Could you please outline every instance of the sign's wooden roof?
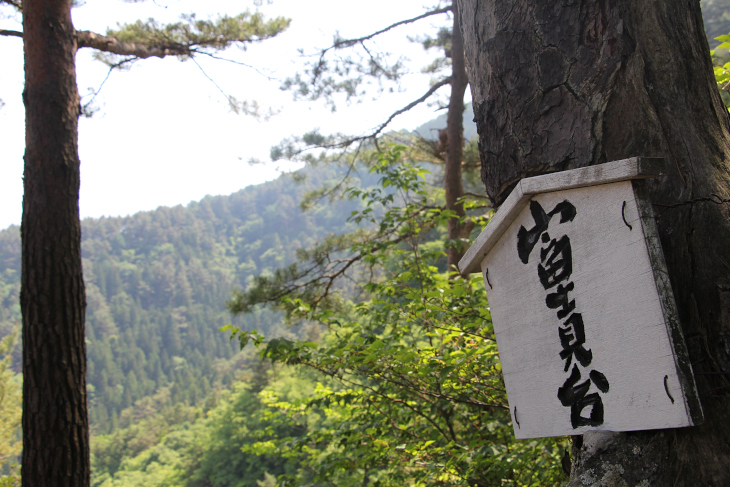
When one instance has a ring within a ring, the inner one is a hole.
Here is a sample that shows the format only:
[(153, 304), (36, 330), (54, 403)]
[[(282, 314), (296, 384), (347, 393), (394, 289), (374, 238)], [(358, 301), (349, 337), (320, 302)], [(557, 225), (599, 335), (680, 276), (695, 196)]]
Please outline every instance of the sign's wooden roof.
[(534, 195), (538, 194), (636, 179), (652, 178), (663, 175), (664, 160), (659, 158), (634, 157), (629, 159), (621, 160), (593, 166), (522, 179), (513, 190), (466, 253), (459, 263), (459, 269), (463, 276), (480, 271), (480, 264), (517, 216)]

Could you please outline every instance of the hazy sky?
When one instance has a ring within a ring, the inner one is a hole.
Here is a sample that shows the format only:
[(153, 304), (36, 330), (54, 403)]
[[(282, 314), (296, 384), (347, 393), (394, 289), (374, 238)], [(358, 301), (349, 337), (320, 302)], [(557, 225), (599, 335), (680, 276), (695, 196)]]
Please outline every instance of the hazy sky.
[[(247, 162), (251, 157), (267, 160), (270, 147), (285, 137), (319, 127), (323, 131), (364, 132), (386, 118), (388, 114), (422, 95), (428, 88), (429, 76), (417, 73), (436, 53), (429, 54), (405, 39), (433, 26), (449, 23), (443, 15), (377, 39), (378, 47), (410, 57), (414, 74), (405, 78), (401, 90), (349, 106), (342, 104), (334, 114), (322, 103), (294, 102), (290, 93), (279, 91), (279, 81), (271, 81), (254, 70), (234, 64), (200, 57), (198, 62), (205, 74), (193, 62), (174, 59), (154, 59), (139, 61), (128, 71), (112, 73), (94, 103), (99, 110), (91, 119), (80, 119), (81, 197), (81, 218), (124, 215), (165, 205), (185, 204), (209, 194), (227, 194), (277, 176), (280, 171), (294, 168), (290, 162), (251, 166)], [(267, 71), (280, 80), (295, 72), (302, 62), (296, 50), (311, 52), (328, 45), (337, 30), (344, 37), (362, 36), (398, 20), (419, 15), (429, 3), (419, 0), (371, 0), (365, 3), (336, 0), (272, 0), (258, 8), (269, 17), (283, 15), (292, 18), (291, 28), (279, 37), (248, 48), (244, 53), (236, 47), (221, 55)], [(19, 38), (0, 37), (0, 98), (6, 103), (0, 112), (0, 228), (20, 223), (22, 194), (22, 160), (24, 148), (24, 117), (21, 96), (23, 84), (22, 42)], [(224, 13), (234, 15), (254, 6), (252, 1), (214, 0), (160, 0), (135, 3), (90, 0), (73, 12), (76, 29), (104, 32), (109, 25), (153, 17), (161, 21), (174, 21), (182, 13), (196, 12), (200, 19)], [(108, 68), (92, 58), (92, 53), (84, 48), (77, 55), (78, 90), (82, 96), (102, 83)], [(226, 93), (242, 100), (257, 100), (260, 105), (282, 111), (266, 123), (232, 113), (216, 84)], [(435, 116), (434, 108), (424, 105), (394, 121), (392, 128), (413, 128)], [(0, 19), (0, 28), (21, 30), (20, 19)]]

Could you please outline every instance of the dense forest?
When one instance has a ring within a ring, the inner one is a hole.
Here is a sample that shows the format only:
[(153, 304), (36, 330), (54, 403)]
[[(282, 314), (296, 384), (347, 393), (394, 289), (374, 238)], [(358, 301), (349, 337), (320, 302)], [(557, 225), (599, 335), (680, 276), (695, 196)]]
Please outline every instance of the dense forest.
[[(343, 224), (355, 204), (323, 205), (303, 214), (297, 204), (304, 192), (325, 183), (328, 177), (336, 177), (336, 171), (308, 170), (299, 178), (306, 177), (306, 182), (298, 184), (287, 174), (268, 184), (248, 187), (230, 196), (209, 197), (184, 207), (162, 208), (121, 218), (86, 219), (83, 223), (83, 254), (87, 301), (87, 339), (91, 422), (96, 432), (104, 433), (119, 427), (120, 413), (140, 399), (165, 389), (172, 403), (198, 404), (216, 386), (231, 384), (236, 364), (232, 361), (235, 349), (218, 329), (234, 320), (224, 307), (233, 287), (243, 287), (251, 276), (269, 271), (293, 260), (296, 249), (309, 246), (327, 234), (346, 230)], [(0, 232), (2, 307), (0, 311), (0, 335), (7, 335), (20, 320), (18, 304), (20, 249), (18, 226)], [(266, 311), (235, 320), (238, 325), (272, 334), (286, 334), (276, 314)], [(17, 348), (13, 365), (18, 373)]]
[(701, 2), (703, 13), (703, 18), (706, 32), (711, 48), (717, 47), (720, 43), (716, 38), (722, 35), (727, 35), (730, 31), (730, 1), (726, 0), (702, 0)]
[[(82, 246), (87, 300), (87, 336), (89, 407), (93, 435), (114, 432), (132, 443), (131, 451), (143, 450), (158, 440), (168, 427), (194, 418), (205, 401), (217, 403), (219, 395), (255, 363), (252, 354), (237, 354), (237, 348), (219, 329), (228, 323), (275, 336), (291, 336), (298, 331), (282, 325), (281, 314), (264, 309), (243, 317), (232, 317), (224, 305), (235, 287), (244, 287), (252, 275), (268, 272), (292, 261), (298, 248), (310, 246), (328, 234), (349, 229), (346, 219), (357, 204), (317, 205), (304, 214), (297, 204), (304, 193), (338, 178), (339, 170), (331, 168), (306, 169), (259, 186), (250, 186), (229, 196), (210, 196), (186, 206), (164, 207), (126, 217), (83, 220)], [(18, 304), (20, 252), (19, 228), (13, 225), (0, 233), (2, 307), (0, 311), (0, 336), (11, 336), (21, 318)], [(19, 374), (19, 343), (7, 359), (7, 369)], [(7, 454), (16, 432), (11, 431), (5, 441)], [(12, 409), (7, 396), (0, 407)], [(130, 438), (129, 428), (142, 437)], [(144, 428), (139, 421), (155, 423)], [(123, 447), (117, 454), (129, 454)], [(104, 445), (103, 435), (96, 445)]]
[[(355, 439), (383, 438), (368, 446), (372, 469), (347, 470), (358, 463), (346, 455), (335, 461), (332, 452), (351, 446), (336, 430), (355, 423), (357, 396), (366, 396), (362, 388), (344, 387), (330, 361), (358, 339), (368, 354), (356, 367), (370, 368), (388, 353), (401, 358), (403, 369), (420, 367), (447, 385), (455, 361), (485, 368), (478, 388), (495, 389), (487, 397), (498, 402), (501, 393), (495, 346), (483, 337), (489, 335), (487, 314), (464, 335), (439, 334), (425, 326), (408, 324), (414, 336), (391, 350), (379, 340), (396, 329), (384, 325), (398, 306), (403, 313), (418, 284), (428, 283), (458, 303), (467, 296), (488, 310), (486, 300), (466, 283), (449, 284), (443, 275), (443, 232), (434, 224), (416, 239), (425, 263), (409, 261), (400, 247), (379, 262), (396, 280), (381, 288), (369, 287), (371, 309), (388, 310), (384, 315), (358, 307), (359, 301), (350, 295), (337, 311), (337, 323), (298, 301), (294, 307), (260, 307), (233, 317), (226, 307), (234, 290), (251, 288), (256, 276), (268, 276), (298, 260), (298, 249), (314, 247), (329, 237), (377, 224), (362, 212), (363, 204), (381, 207), (378, 219), (395, 203), (375, 197), (379, 182), (384, 195), (429, 193), (432, 204), (443, 196), (406, 178), (419, 172), (405, 165), (400, 177), (386, 172), (371, 173), (364, 167), (350, 180), (352, 198), (331, 204), (324, 198), (304, 211), (298, 206), (304, 195), (342, 177), (346, 169), (321, 164), (227, 196), (209, 196), (198, 202), (121, 217), (84, 220), (82, 246), (87, 302), (87, 334), (89, 407), (92, 430), (92, 484), (98, 487), (131, 486), (242, 486), (273, 487), (277, 485), (348, 485), (406, 485), (406, 479), (439, 479), (431, 485), (458, 485), (459, 475), (470, 475), (483, 485), (499, 477), (506, 486), (565, 480), (562, 463), (567, 447), (564, 439), (514, 443), (509, 416), (498, 407), (476, 414), (439, 398), (430, 407), (441, 416), (462, 418), (464, 431), (451, 431), (452, 442), (420, 438), (415, 449), (369, 423)], [(14, 226), (0, 232), (0, 333), (0, 378), (4, 387), (0, 408), (0, 460), (7, 475), (19, 451), (17, 431), (5, 426), (17, 421), (20, 343), (16, 343), (20, 311), (19, 304), (20, 249), (19, 228)], [(712, 38), (730, 32), (730, 0), (703, 0), (710, 45), (719, 45)], [(252, 332), (277, 340), (281, 348), (239, 349), (238, 343), (220, 329), (231, 323), (241, 335)], [(427, 138), (446, 124), (443, 116), (416, 130)], [(424, 457), (438, 460), (438, 473), (416, 474)], [(405, 430), (431, 418), (412, 420), (404, 412), (395, 428)], [(339, 480), (323, 481), (316, 463), (339, 473)], [(535, 463), (540, 470), (526, 476), (516, 473), (521, 462)], [(460, 359), (446, 358), (445, 343), (465, 355)], [(320, 356), (295, 346), (320, 343)], [(451, 449), (466, 449), (471, 456), (455, 459)], [(419, 282), (407, 265), (429, 274)], [(487, 472), (474, 473), (468, 465), (486, 466)], [(366, 322), (369, 333), (351, 331)], [(444, 296), (423, 295), (422, 303)], [(389, 162), (395, 166), (404, 161), (394, 156)], [(383, 405), (368, 397), (375, 410)], [(433, 444), (441, 450), (424, 454)], [(438, 182), (438, 173), (424, 181)], [(387, 462), (404, 463), (395, 469)], [(374, 256), (382, 249), (371, 247)]]
[[(270, 486), (312, 482), (316, 485), (357, 485), (364, 480), (380, 478), (381, 485), (403, 485), (413, 474), (387, 467), (393, 454), (413, 456), (411, 449), (392, 448), (402, 441), (383, 432), (378, 447), (365, 446), (356, 434), (347, 440), (338, 433), (349, 425), (369, 436), (382, 425), (359, 425), (361, 392), (311, 368), (286, 366), (288, 359), (270, 353), (264, 360), (249, 347), (239, 353), (236, 341), (219, 329), (231, 323), (241, 333), (255, 331), (280, 344), (282, 355), (302, 344), (330, 343), (336, 350), (321, 349), (321, 353), (338, 355), (352, 338), (334, 344), (331, 325), (314, 316), (284, 317), (284, 312), (258, 307), (248, 314), (233, 316), (225, 309), (233, 289), (251, 287), (254, 276), (266, 276), (302, 257), (296, 252), (339, 234), (356, 234), (387, 217), (388, 204), (404, 203), (396, 194), (427, 194), (426, 187), (439, 183), (439, 168), (431, 166), (433, 175), (408, 164), (389, 175), (371, 172), (363, 166), (347, 179), (352, 198), (332, 204), (323, 199), (303, 213), (297, 203), (307, 191), (341, 180), (344, 172), (332, 166), (310, 167), (262, 185), (250, 187), (229, 196), (208, 197), (185, 207), (163, 208), (122, 218), (89, 219), (83, 222), (83, 260), (88, 297), (87, 334), (90, 410), (92, 425), (92, 486)], [(487, 412), (469, 419), (482, 425), (472, 436), (452, 425), (461, 440), (473, 442), (473, 454), (489, 446), (489, 461), (498, 465), (485, 478), (503, 477), (524, 462), (551, 460), (552, 466), (534, 475), (551, 478), (563, 476), (558, 461), (561, 450), (555, 442), (532, 442), (514, 449), (507, 430), (511, 428), (508, 415)], [(6, 334), (16, 330), (19, 244), (17, 226), (0, 232), (3, 250), (2, 282), (6, 303), (2, 323)], [(494, 368), (495, 345), (481, 346), (471, 340), (474, 356), (465, 362), (470, 369), (491, 359), (493, 365), (474, 376), (500, 390), (498, 370)], [(427, 272), (444, 274), (443, 233), (435, 227), (424, 234), (424, 254), (436, 265)], [(346, 292), (342, 316), (359, 321), (374, 307)], [(17, 432), (10, 431), (1, 438), (7, 475), (18, 452)], [(428, 354), (434, 353), (425, 329), (407, 330), (402, 330)], [(17, 394), (7, 396), (0, 408), (17, 419)], [(416, 369), (429, 370), (422, 362), (433, 359), (410, 352), (413, 345), (405, 345)], [(360, 345), (384, 356), (395, 353), (390, 347), (372, 348), (370, 334)], [(474, 336), (490, 322), (477, 315)], [(499, 437), (479, 447), (478, 440), (497, 431)], [(444, 448), (442, 441), (424, 439), (425, 446)], [(469, 458), (460, 458), (458, 470), (473, 463)], [(17, 344), (13, 369), (18, 379)], [(370, 470), (352, 467), (372, 462)], [(349, 440), (359, 446), (354, 450), (345, 444)], [(387, 166), (399, 167), (396, 157)], [(474, 414), (457, 410), (447, 414)], [(358, 212), (367, 218), (352, 218)], [(366, 308), (354, 310), (358, 302)]]

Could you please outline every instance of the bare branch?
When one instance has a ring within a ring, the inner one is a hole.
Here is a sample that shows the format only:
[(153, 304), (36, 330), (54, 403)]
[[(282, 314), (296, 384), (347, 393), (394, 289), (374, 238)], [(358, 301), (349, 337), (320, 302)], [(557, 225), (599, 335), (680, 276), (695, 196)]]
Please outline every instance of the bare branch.
[(23, 38), (23, 33), (18, 31), (6, 30), (4, 30), (0, 29), (0, 36), (6, 36)]
[(408, 111), (426, 100), (436, 91), (440, 88), (451, 83), (451, 77), (447, 77), (432, 86), (423, 96), (404, 107), (391, 114), (387, 120), (379, 126), (375, 132), (368, 138), (373, 138), (380, 134), (393, 119), (399, 115)]
[[(375, 251), (380, 250), (390, 245), (394, 245), (401, 242), (411, 235), (405, 234), (392, 239), (385, 240), (373, 246), (372, 250), (367, 253), (361, 252), (347, 259), (341, 260), (339, 267), (335, 265), (326, 269), (325, 273), (313, 277), (306, 281), (291, 284), (260, 303), (262, 304), (278, 302), (282, 297), (290, 295), (297, 290), (315, 286), (322, 286), (321, 294), (314, 299), (314, 304), (312, 308), (314, 309), (330, 296), (330, 292), (334, 284), (340, 277), (345, 275), (349, 268), (353, 266)], [(299, 277), (309, 277), (307, 276), (321, 267), (317, 265), (312, 265)], [(385, 235), (389, 236), (397, 230), (397, 228)]]
[(142, 59), (153, 57), (163, 58), (170, 55), (185, 56), (191, 56), (195, 51), (191, 47), (178, 44), (174, 44), (155, 46), (150, 46), (140, 43), (120, 41), (112, 37), (105, 36), (88, 31), (76, 31), (78, 48), (92, 48), (101, 51), (124, 56), (131, 56)]
[(409, 24), (428, 17), (445, 13), (452, 11), (453, 7), (450, 5), (446, 7), (427, 12), (419, 16), (413, 18), (400, 21), (390, 25), (385, 28), (363, 37), (352, 39), (344, 39), (336, 41), (332, 46), (322, 51), (323, 54), (332, 49), (337, 49), (349, 47), (354, 45), (371, 39), (379, 35), (387, 32), (399, 26)]
[(369, 134), (352, 138), (342, 142), (328, 146), (320, 146), (320, 148), (338, 148), (348, 146), (355, 142), (368, 139), (374, 139), (400, 114), (404, 113), (427, 100), (430, 96), (440, 88), (451, 83), (451, 78), (448, 77), (433, 85), (426, 93), (416, 100), (415, 100), (404, 107), (392, 113), (385, 122), (376, 127), (374, 131)]
[(231, 98), (215, 81), (213, 78), (211, 78), (194, 58), (192, 58), (192, 60), (202, 73), (223, 95), (230, 102)]
[(439, 89), (444, 86), (450, 84), (451, 78), (447, 77), (434, 84), (424, 95), (410, 103), (404, 107), (394, 112), (388, 117), (386, 121), (374, 128), (372, 132), (364, 135), (349, 138), (339, 141), (321, 144), (315, 144), (287, 153), (287, 157), (295, 157), (311, 149), (340, 149), (348, 147), (355, 143), (370, 139), (377, 142), (377, 138), (394, 119), (399, 115), (406, 112), (421, 103), (425, 101)]
[[(396, 245), (414, 236), (414, 231), (410, 229), (403, 230), (402, 222), (387, 231), (383, 232), (374, 239), (372, 245), (365, 250), (361, 250), (348, 257), (340, 259), (332, 259), (330, 255), (343, 249), (326, 250), (326, 255), (319, 257), (307, 257), (308, 262), (306, 268), (300, 269), (294, 266), (287, 269), (294, 272), (280, 277), (285, 281), (278, 286), (272, 286), (265, 280), (257, 280), (253, 286), (257, 291), (252, 295), (251, 287), (245, 292), (235, 290), (233, 299), (227, 303), (228, 310), (235, 315), (250, 311), (254, 305), (276, 305), (282, 298), (303, 293), (315, 293), (311, 298), (311, 306), (313, 310), (330, 298), (334, 286), (342, 277), (346, 278), (348, 271), (361, 262), (368, 256), (385, 248)], [(407, 218), (417, 218), (428, 210), (437, 208), (443, 210), (443, 207), (435, 207), (428, 205), (422, 205), (407, 216)], [(432, 228), (435, 222), (426, 220), (420, 222), (420, 228), (416, 233), (422, 232)]]
[(252, 69), (257, 73), (270, 81), (282, 81), (265, 73), (254, 66), (235, 60), (218, 56), (212, 53), (204, 51), (200, 51), (196, 53), (199, 54), (204, 55), (214, 59), (219, 60), (231, 63)]
[(135, 61), (135, 58), (125, 59), (117, 63), (110, 65), (107, 73), (104, 79), (96, 90), (92, 91), (90, 100), (81, 106), (81, 113), (86, 117), (90, 118), (96, 110), (92, 109), (92, 104), (99, 94), (108, 80), (112, 73), (114, 69), (117, 69), (129, 63), (133, 63)]
[[(358, 170), (356, 168), (360, 152), (363, 148), (364, 142), (361, 142), (353, 152), (349, 162), (346, 163), (347, 171), (339, 180), (336, 184), (328, 188), (325, 186), (323, 191), (314, 190), (306, 192), (303, 199), (300, 203), (300, 209), (305, 210), (315, 203), (327, 198), (334, 199), (349, 180), (350, 175)], [(344, 150), (340, 156), (347, 154)]]

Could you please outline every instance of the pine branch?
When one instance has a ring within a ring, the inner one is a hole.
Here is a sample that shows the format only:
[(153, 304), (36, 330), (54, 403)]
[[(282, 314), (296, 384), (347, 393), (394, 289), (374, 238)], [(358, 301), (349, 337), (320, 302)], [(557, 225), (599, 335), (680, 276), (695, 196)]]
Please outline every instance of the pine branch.
[[(415, 232), (409, 229), (403, 230), (405, 223), (398, 223), (388, 230), (372, 237), (367, 237), (366, 248), (341, 259), (335, 259), (331, 256), (346, 249), (337, 245), (332, 248), (314, 249), (307, 252), (300, 260), (306, 262), (307, 267), (301, 270), (296, 263), (285, 269), (276, 270), (273, 277), (255, 276), (253, 285), (246, 291), (234, 290), (232, 299), (227, 302), (227, 308), (234, 315), (250, 312), (257, 305), (281, 306), (282, 300), (287, 297), (305, 298), (314, 310), (328, 300), (336, 283), (347, 276), (347, 272), (373, 254), (394, 246), (434, 226), (435, 222), (427, 219), (419, 222), (420, 230)], [(422, 205), (404, 217), (408, 219), (423, 218), (428, 210), (444, 208)]]
[(142, 59), (153, 57), (163, 58), (171, 55), (184, 56), (188, 56), (192, 55), (194, 51), (191, 47), (178, 44), (152, 46), (140, 43), (132, 42), (124, 42), (112, 37), (105, 36), (88, 31), (76, 31), (78, 48), (92, 48), (104, 52), (125, 56), (130, 56)]
[(451, 83), (451, 77), (447, 77), (434, 84), (426, 93), (419, 98), (413, 101), (404, 107), (392, 113), (384, 122), (377, 126), (369, 133), (360, 136), (350, 137), (343, 140), (332, 140), (332, 136), (322, 137), (323, 143), (312, 143), (303, 148), (295, 149), (292, 142), (290, 147), (284, 148), (285, 143), (280, 144), (276, 149), (278, 150), (276, 157), (285, 157), (292, 158), (298, 156), (311, 149), (344, 149), (356, 143), (368, 140), (376, 140), (377, 138), (396, 117), (408, 111), (426, 100), (440, 88)]
[[(340, 278), (346, 275), (347, 271), (370, 254), (399, 243), (413, 235), (406, 233), (390, 239), (386, 238), (372, 246), (368, 252), (359, 252), (345, 259), (332, 260), (328, 253), (325, 257), (326, 262), (312, 262), (307, 268), (300, 272), (291, 267), (293, 274), (280, 276), (285, 280), (279, 287), (271, 287), (271, 283), (276, 286), (276, 282), (270, 283), (267, 279), (257, 278), (254, 285), (259, 288), (254, 291), (250, 289), (246, 292), (234, 291), (233, 297), (227, 304), (229, 311), (235, 315), (251, 311), (255, 305), (260, 304), (277, 306), (286, 296), (303, 296), (311, 292), (315, 294), (312, 298), (312, 308), (315, 309), (329, 298), (333, 287)], [(401, 227), (398, 227), (380, 237), (390, 237)], [(266, 292), (260, 292), (264, 287)]]
[(447, 77), (432, 86), (423, 96), (404, 107), (391, 114), (388, 119), (379, 126), (376, 131), (366, 138), (373, 138), (380, 134), (389, 124), (397, 116), (408, 111), (426, 100), (436, 91), (440, 88), (451, 83), (451, 77)]
[(321, 54), (322, 56), (330, 50), (350, 47), (357, 44), (361, 44), (365, 41), (369, 40), (379, 35), (387, 32), (399, 26), (409, 24), (428, 17), (445, 13), (452, 11), (453, 7), (450, 5), (446, 7), (427, 12), (419, 16), (413, 18), (400, 21), (390, 25), (385, 28), (363, 37), (351, 39), (344, 39), (338, 40), (331, 46), (323, 50)]
[(278, 17), (267, 21), (261, 14), (246, 11), (236, 16), (221, 16), (212, 20), (198, 20), (194, 14), (182, 15), (177, 23), (162, 24), (152, 19), (123, 25), (102, 35), (87, 31), (76, 31), (78, 48), (90, 47), (102, 52), (143, 59), (153, 57), (161, 58), (172, 55), (188, 57), (208, 49), (216, 51), (225, 49), (231, 46), (259, 42), (277, 35), (287, 28), (290, 23), (289, 19)]
[[(300, 96), (312, 100), (324, 98), (329, 106), (335, 107), (333, 96), (339, 93), (345, 93), (348, 99), (362, 94), (357, 89), (368, 79), (376, 79), (380, 85), (380, 91), (384, 89), (381, 83), (383, 79), (393, 82), (398, 81), (403, 75), (403, 58), (399, 58), (395, 63), (389, 64), (388, 60), (389, 54), (371, 51), (366, 42), (382, 34), (404, 25), (413, 23), (432, 16), (447, 13), (453, 10), (453, 4), (443, 8), (438, 8), (412, 18), (399, 21), (377, 31), (362, 37), (347, 39), (341, 38), (337, 35), (330, 46), (316, 51), (312, 54), (306, 56), (312, 58), (306, 70), (306, 80), (299, 73), (283, 82), (282, 88), (294, 91), (296, 97)], [(355, 56), (334, 57), (334, 61), (328, 60), (333, 52), (351, 49)], [(365, 52), (359, 57), (358, 47)]]

